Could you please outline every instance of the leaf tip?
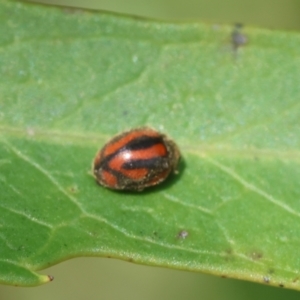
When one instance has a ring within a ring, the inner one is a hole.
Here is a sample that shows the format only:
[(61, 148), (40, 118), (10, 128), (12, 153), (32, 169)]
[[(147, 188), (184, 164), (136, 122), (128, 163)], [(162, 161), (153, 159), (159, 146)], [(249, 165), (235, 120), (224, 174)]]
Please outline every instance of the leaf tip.
[(54, 280), (54, 277), (51, 275), (43, 275), (39, 276), (40, 278), (40, 282), (41, 284), (50, 282)]

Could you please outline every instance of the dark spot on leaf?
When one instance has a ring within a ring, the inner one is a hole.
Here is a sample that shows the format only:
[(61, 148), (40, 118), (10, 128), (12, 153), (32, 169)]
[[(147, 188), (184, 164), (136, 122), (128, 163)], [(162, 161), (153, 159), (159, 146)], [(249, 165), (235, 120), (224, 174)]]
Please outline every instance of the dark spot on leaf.
[(275, 270), (273, 269), (269, 269), (268, 272), (270, 274), (274, 274), (275, 272)]
[(226, 261), (229, 261), (234, 259), (234, 255), (233, 257), (234, 252), (233, 249), (229, 248), (225, 250), (224, 257)]
[(293, 281), (293, 283), (297, 282), (299, 279), (299, 277), (296, 277)]
[(79, 193), (77, 192), (79, 191), (77, 186), (71, 186), (70, 188), (69, 186), (69, 191), (73, 194)]
[(133, 258), (128, 258), (128, 262), (134, 262)]
[(231, 38), (231, 42), (233, 46), (234, 51), (238, 51), (236, 50), (241, 46), (245, 45), (247, 42), (247, 36), (241, 32), (241, 30), (243, 26), (242, 24), (236, 24), (233, 31), (232, 30)]
[(284, 288), (284, 284), (280, 283), (279, 286), (280, 287)]
[(154, 231), (153, 234), (155, 238), (160, 239), (161, 239), (161, 237), (158, 232)]
[(227, 250), (226, 248), (226, 253), (229, 254), (233, 254), (233, 249), (232, 248), (228, 248)]
[(54, 279), (54, 277), (50, 275), (48, 275), (49, 281), (53, 281)]
[(183, 239), (187, 238), (189, 234), (188, 231), (184, 230), (182, 230), (177, 234), (177, 238), (179, 239)]
[(228, 277), (225, 275), (221, 275), (221, 279), (222, 278), (226, 279)]
[(252, 251), (249, 255), (249, 257), (253, 260), (260, 260), (263, 256), (262, 252), (258, 251)]

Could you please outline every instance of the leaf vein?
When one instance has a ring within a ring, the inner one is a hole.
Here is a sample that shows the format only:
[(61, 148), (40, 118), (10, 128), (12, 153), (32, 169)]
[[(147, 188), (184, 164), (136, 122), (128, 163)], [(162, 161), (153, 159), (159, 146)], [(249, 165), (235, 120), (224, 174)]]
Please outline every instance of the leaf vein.
[(40, 220), (24, 212), (19, 211), (9, 207), (6, 207), (2, 205), (0, 205), (0, 208), (4, 209), (13, 213), (20, 216), (24, 217), (32, 222), (36, 223), (43, 226), (47, 227), (51, 229), (53, 229), (53, 225)]
[(295, 216), (300, 217), (300, 213), (299, 213), (287, 205), (280, 201), (276, 199), (271, 195), (255, 186), (254, 184), (248, 182), (230, 168), (211, 158), (205, 157), (204, 159), (234, 179), (246, 188), (261, 196), (268, 201)]
[(164, 197), (169, 201), (180, 204), (181, 205), (189, 208), (196, 209), (207, 214), (212, 215), (212, 211), (203, 207), (196, 205), (190, 204), (180, 200), (176, 197), (165, 192), (164, 194), (163, 192)]
[(7, 141), (3, 139), (2, 139), (4, 143), (8, 146), (10, 150), (20, 158), (35, 168), (47, 178), (62, 194), (80, 209), (80, 211), (84, 213), (85, 211), (84, 209), (78, 201), (72, 196), (67, 193), (64, 189), (52, 175), (45, 169), (36, 162), (32, 160), (32, 159), (25, 155)]

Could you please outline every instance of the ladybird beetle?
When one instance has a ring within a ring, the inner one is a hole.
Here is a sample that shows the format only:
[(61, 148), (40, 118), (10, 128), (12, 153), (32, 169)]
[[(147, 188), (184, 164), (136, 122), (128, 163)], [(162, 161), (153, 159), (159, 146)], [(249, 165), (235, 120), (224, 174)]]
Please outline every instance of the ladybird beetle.
[(108, 188), (120, 190), (142, 191), (144, 188), (156, 185), (165, 180), (171, 172), (177, 173), (176, 168), (180, 157), (180, 153), (175, 143), (164, 135), (148, 127), (143, 127), (124, 132), (116, 136), (106, 143), (102, 149), (97, 154), (93, 163), (93, 173), (98, 183)]

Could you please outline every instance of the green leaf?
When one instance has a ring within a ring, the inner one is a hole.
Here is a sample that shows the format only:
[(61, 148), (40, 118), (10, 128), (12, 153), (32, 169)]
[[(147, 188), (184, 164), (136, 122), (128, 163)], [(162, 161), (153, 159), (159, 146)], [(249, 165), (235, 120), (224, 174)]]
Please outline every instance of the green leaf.
[[(106, 14), (34, 5), (5, 0), (0, 1), (0, 280), (4, 284), (23, 285), (36, 285), (53, 279), (45, 275), (38, 275), (37, 271), (67, 259), (80, 256), (102, 256), (119, 258), (133, 262), (209, 273), (291, 288), (300, 289), (300, 263), (298, 251), (300, 246), (300, 167), (300, 121), (299, 105), (300, 83), (300, 34), (245, 28), (242, 32), (250, 39), (247, 45), (234, 51), (230, 42), (232, 27), (201, 24), (184, 24), (164, 23)], [(179, 167), (180, 173), (159, 186), (141, 193), (114, 192), (97, 185), (91, 173), (91, 164), (97, 150), (112, 136), (126, 129), (147, 125), (169, 134), (179, 145), (183, 158)]]

